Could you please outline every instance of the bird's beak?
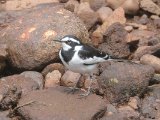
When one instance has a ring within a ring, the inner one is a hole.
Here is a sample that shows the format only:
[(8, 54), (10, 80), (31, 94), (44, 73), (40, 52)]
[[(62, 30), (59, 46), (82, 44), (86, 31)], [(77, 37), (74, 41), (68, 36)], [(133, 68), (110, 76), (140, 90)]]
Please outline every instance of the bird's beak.
[(52, 41), (59, 42), (61, 43), (63, 41), (57, 40), (53, 39), (55, 40)]

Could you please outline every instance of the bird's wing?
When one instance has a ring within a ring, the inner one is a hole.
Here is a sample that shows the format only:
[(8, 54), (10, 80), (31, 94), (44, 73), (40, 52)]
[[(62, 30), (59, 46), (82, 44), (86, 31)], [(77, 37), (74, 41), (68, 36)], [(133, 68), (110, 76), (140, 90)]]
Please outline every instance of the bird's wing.
[(105, 61), (104, 57), (107, 55), (105, 53), (100, 51), (93, 47), (86, 45), (84, 45), (80, 51), (79, 50), (78, 54), (81, 59), (83, 59), (85, 65), (88, 65), (97, 64), (97, 63)]

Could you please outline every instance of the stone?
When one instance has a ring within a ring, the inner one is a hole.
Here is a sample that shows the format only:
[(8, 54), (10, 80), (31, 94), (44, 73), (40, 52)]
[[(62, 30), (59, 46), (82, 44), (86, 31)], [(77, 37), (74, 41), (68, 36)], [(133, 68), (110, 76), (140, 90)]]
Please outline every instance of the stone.
[(105, 7), (106, 5), (106, 1), (104, 0), (89, 0), (90, 7), (95, 11), (96, 11), (102, 7)]
[(56, 43), (51, 40), (55, 39), (59, 39), (66, 35), (71, 34), (76, 36), (81, 39), (82, 39), (83, 42), (89, 42), (89, 36), (84, 24), (81, 21), (81, 20), (72, 13), (62, 8), (62, 5), (45, 5), (45, 6), (34, 9), (30, 12), (20, 17), (9, 25), (8, 27), (2, 30), (0, 34), (1, 38), (1, 42), (5, 42), (8, 47), (8, 55), (9, 63), (11, 66), (20, 70), (24, 70), (41, 69), (48, 64), (48, 63), (57, 61), (58, 57), (58, 52), (61, 47), (59, 43)]
[(160, 15), (160, 7), (157, 5), (151, 0), (141, 0), (140, 3), (140, 8), (151, 13), (158, 15)]
[(126, 26), (125, 29), (127, 32), (131, 32), (133, 29), (133, 27), (131, 26)]
[(113, 114), (108, 115), (107, 113), (101, 120), (128, 120), (135, 119), (135, 120), (139, 119), (139, 113), (138, 112), (133, 110), (131, 107), (127, 106), (119, 106), (121, 107), (117, 108), (117, 112)]
[(160, 74), (154, 74), (154, 76), (150, 81), (150, 85), (159, 84), (160, 84)]
[(126, 0), (106, 0), (108, 5), (109, 6), (113, 9), (116, 9), (122, 5)]
[(152, 54), (157, 52), (158, 50), (159, 52), (160, 44), (159, 42), (158, 44), (151, 46), (144, 46), (138, 47), (138, 48), (135, 52), (132, 57), (133, 57), (134, 60), (140, 60), (141, 57), (146, 54)]
[(142, 103), (142, 109), (141, 107), (142, 114), (143, 114), (145, 118), (157, 119), (160, 118), (160, 113), (159, 115), (160, 111), (160, 106), (156, 98), (152, 96), (149, 96), (145, 97), (145, 98)]
[(37, 83), (39, 87), (39, 89), (43, 89), (44, 84), (44, 80), (42, 74), (38, 72), (34, 71), (26, 71), (22, 73), (19, 75), (23, 75), (25, 78), (29, 78)]
[(160, 100), (160, 84), (154, 84), (156, 85), (149, 86), (150, 91), (149, 94), (151, 96), (158, 100)]
[(155, 32), (146, 30), (134, 30), (127, 35), (127, 40), (126, 38), (127, 42), (128, 43), (132, 43), (130, 42), (138, 41), (139, 42), (138, 46), (141, 46), (148, 45), (148, 41), (145, 42), (144, 40), (146, 39), (146, 40), (151, 38), (151, 37), (155, 36)]
[(107, 104), (107, 115), (112, 115), (118, 112), (118, 111), (115, 106), (114, 106), (111, 104)]
[(65, 4), (64, 8), (72, 12), (75, 12), (77, 9), (79, 5), (79, 2), (75, 0), (70, 0)]
[(158, 30), (160, 27), (160, 17), (159, 19), (155, 19), (154, 22), (154, 24)]
[(154, 73), (154, 69), (151, 66), (138, 64), (130, 62), (114, 62), (109, 65), (106, 62), (107, 66), (107, 67), (103, 67), (104, 66), (105, 66), (105, 63), (101, 64), (102, 68), (104, 69), (101, 69), (102, 73), (100, 74), (99, 83), (101, 87), (105, 92), (105, 95), (107, 99), (111, 102), (117, 103), (122, 103), (129, 100), (129, 96), (130, 97), (144, 93), (149, 83), (149, 80), (153, 77)]
[(93, 44), (93, 45), (97, 47), (100, 43), (103, 43), (103, 34), (101, 30), (102, 29), (97, 28), (91, 35), (91, 40)]
[(18, 102), (21, 97), (22, 92), (21, 88), (18, 88), (13, 86), (13, 87), (8, 88), (2, 95), (1, 93), (2, 97), (2, 100), (0, 102), (0, 107), (1, 111), (12, 109), (15, 107), (16, 107), (16, 106)]
[(8, 117), (7, 116), (9, 112), (10, 111), (2, 111), (4, 112), (0, 112), (0, 119), (3, 120), (12, 120)]
[(151, 15), (150, 18), (154, 20), (156, 19), (160, 19), (160, 17), (156, 15)]
[(145, 14), (143, 15), (142, 15), (138, 22), (139, 23), (145, 25), (149, 22), (148, 16)]
[(101, 8), (97, 10), (98, 17), (99, 21), (103, 23), (104, 21), (105, 23), (105, 21), (113, 12), (113, 10), (111, 8), (107, 7), (101, 7)]
[(124, 8), (122, 9), (124, 9), (126, 14), (128, 14), (133, 15), (137, 13), (139, 9), (139, 0), (125, 0), (125, 2), (120, 6)]
[(140, 24), (136, 23), (127, 23), (125, 24), (131, 26), (135, 29), (139, 29), (143, 30), (147, 29), (147, 26), (145, 25)]
[(102, 29), (102, 33), (104, 33), (108, 28), (108, 27), (114, 23), (120, 22), (118, 23), (125, 24), (126, 23), (125, 12), (124, 14), (124, 9), (120, 7), (121, 8), (118, 8), (115, 10), (113, 12), (108, 18), (109, 19), (105, 19), (107, 20), (102, 24), (103, 25), (99, 28)]
[(54, 87), (60, 85), (60, 80), (62, 75), (61, 74), (58, 70), (55, 70), (51, 72), (46, 75), (45, 80), (45, 88), (47, 88)]
[(116, 9), (120, 7), (122, 7), (125, 11), (125, 13), (133, 15), (136, 13), (137, 13), (137, 12), (139, 9), (139, 0), (106, 0), (108, 4), (108, 6), (112, 8), (112, 9)]
[(9, 90), (8, 89), (15, 87), (17, 88), (21, 88), (22, 90), (22, 95), (25, 95), (29, 93), (34, 90), (40, 89), (40, 87), (38, 83), (33, 80), (33, 79), (29, 77), (25, 77), (24, 75), (11, 75), (13, 76), (2, 77), (0, 80), (0, 94), (4, 95), (2, 94), (6, 93), (4, 92)]
[(98, 16), (97, 18), (97, 13), (93, 11), (90, 7), (89, 3), (87, 2), (84, 2), (80, 3), (80, 4), (78, 8), (76, 13), (79, 18), (84, 22), (87, 28), (88, 29), (89, 29), (97, 22)]
[(55, 70), (57, 70), (63, 75), (65, 73), (65, 69), (63, 65), (59, 63), (52, 63), (54, 64), (50, 64), (43, 69), (42, 74), (44, 76), (45, 76), (49, 73)]
[(76, 85), (79, 80), (81, 76), (81, 74), (79, 73), (75, 73), (71, 71), (70, 72), (69, 70), (65, 72), (61, 79), (60, 84), (60, 85), (69, 87), (73, 87), (76, 86)]
[(129, 106), (135, 110), (139, 109), (137, 108), (141, 106), (138, 106), (138, 102), (141, 100), (137, 97), (130, 97), (128, 104)]
[[(127, 117), (128, 118), (132, 118), (130, 117), (137, 118), (139, 117), (139, 113), (134, 110), (134, 109), (129, 106), (121, 106), (118, 108), (118, 112), (122, 114), (123, 114), (123, 116)], [(125, 116), (125, 115), (126, 115), (127, 116)]]
[(35, 101), (35, 103), (21, 107), (18, 109), (18, 113), (26, 119), (30, 118), (34, 120), (53, 120), (51, 119), (60, 120), (72, 120), (70, 119), (77, 120), (88, 120), (92, 118), (97, 113), (104, 109), (106, 107), (105, 105), (105, 101), (100, 97), (94, 94), (89, 95), (86, 99), (77, 99), (77, 94), (68, 94), (64, 93), (64, 90), (66, 90), (62, 87), (58, 87), (56, 88), (52, 88), (44, 90), (42, 90), (30, 93), (30, 94), (20, 99), (20, 101), (18, 105), (21, 105), (28, 102), (29, 101)]
[(121, 57), (125, 58), (128, 57), (130, 53), (129, 46), (125, 40), (127, 36), (127, 32), (124, 28), (124, 26), (119, 23), (115, 23), (111, 25), (107, 30), (104, 35), (103, 40), (104, 38), (104, 43), (103, 43), (99, 46), (99, 50), (100, 49), (105, 52), (113, 56), (115, 56), (119, 58), (123, 58)]
[(160, 58), (157, 57), (153, 55), (147, 54), (145, 55), (144, 55), (140, 58), (140, 62), (143, 64), (152, 66), (155, 70), (156, 73), (160, 73)]
[(127, 21), (126, 20), (124, 12), (124, 9), (120, 7), (121, 8), (118, 8), (115, 10), (114, 11), (105, 21), (105, 22), (92, 33), (91, 38), (95, 40), (93, 41), (97, 41), (96, 45), (98, 43), (104, 42), (103, 41), (103, 36), (105, 32), (106, 32), (109, 27), (110, 26), (114, 23), (118, 22), (122, 24), (123, 24)]

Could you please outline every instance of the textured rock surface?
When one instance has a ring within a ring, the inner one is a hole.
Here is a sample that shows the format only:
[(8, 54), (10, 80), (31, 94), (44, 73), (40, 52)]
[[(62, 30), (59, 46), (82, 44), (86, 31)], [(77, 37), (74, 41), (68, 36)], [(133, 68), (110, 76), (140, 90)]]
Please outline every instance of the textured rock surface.
[(22, 75), (26, 78), (28, 78), (34, 81), (39, 85), (39, 89), (43, 89), (44, 84), (44, 80), (42, 74), (38, 72), (34, 71), (26, 71), (20, 74), (21, 75)]
[(97, 20), (97, 16), (96, 12), (93, 11), (90, 7), (89, 3), (87, 2), (84, 2), (80, 3), (80, 4), (76, 12), (77, 16), (84, 22), (87, 28), (88, 29), (89, 29), (95, 24)]
[(13, 87), (20, 88), (22, 89), (22, 94), (25, 95), (33, 90), (36, 90), (40, 88), (40, 87), (37, 82), (36, 82), (32, 79), (28, 77), (26, 77), (23, 75), (11, 75), (13, 76), (4, 77), (0, 79), (0, 93), (3, 94), (5, 93), (3, 92), (9, 91), (7, 90)]
[(54, 87), (60, 85), (60, 80), (62, 75), (61, 74), (58, 70), (55, 70), (49, 73), (45, 76), (45, 88)]
[(7, 117), (8, 113), (8, 111), (3, 111), (5, 112), (0, 112), (0, 119), (3, 120), (11, 120), (11, 119)]
[(111, 25), (107, 30), (104, 35), (104, 41), (106, 41), (102, 44), (101, 44), (99, 48), (103, 51), (112, 55), (112, 56), (116, 56), (120, 58), (121, 57), (125, 57), (129, 56), (130, 52), (129, 47), (125, 39), (126, 39), (127, 35), (127, 31), (123, 28), (125, 27), (119, 23), (115, 23)]
[(77, 94), (68, 94), (64, 93), (64, 89), (63, 87), (61, 88), (58, 87), (58, 88), (43, 90), (35, 92), (33, 92), (30, 94), (24, 97), (20, 100), (19, 105), (21, 105), (30, 101), (35, 101), (33, 104), (19, 108), (19, 113), (27, 119), (32, 118), (30, 119), (37, 120), (53, 120), (51, 119), (60, 120), (72, 120), (70, 119), (79, 120), (87, 120), (91, 119), (94, 114), (95, 114), (100, 110), (104, 108), (104, 100), (99, 97), (93, 94), (89, 96), (85, 99), (77, 99)]
[(75, 73), (71, 71), (70, 72), (69, 70), (65, 72), (61, 79), (60, 85), (61, 84), (63, 86), (72, 87), (76, 86), (76, 85), (79, 80), (81, 76), (81, 74), (79, 73)]
[(154, 14), (160, 15), (160, 7), (157, 5), (151, 0), (141, 0), (140, 3), (140, 7), (144, 10)]
[(156, 57), (152, 55), (146, 54), (147, 55), (143, 55), (140, 60), (141, 63), (144, 64), (152, 66), (155, 70), (156, 73), (160, 73), (160, 58)]
[(154, 70), (152, 67), (145, 65), (123, 62), (125, 63), (110, 63), (112, 64), (108, 66), (103, 68), (104, 65), (105, 67), (105, 63), (102, 64), (102, 70), (101, 68), (102, 73), (100, 76), (100, 86), (105, 90), (107, 98), (108, 99), (113, 102), (122, 102), (126, 100), (131, 96), (135, 96), (136, 94), (140, 94), (144, 92), (145, 88), (148, 86), (149, 80), (153, 77), (154, 71)]
[(52, 63), (54, 64), (50, 64), (44, 68), (42, 72), (43, 76), (45, 76), (50, 72), (55, 71), (53, 70), (57, 70), (63, 75), (65, 73), (65, 69), (63, 65), (59, 63)]
[(104, 22), (101, 26), (100, 26), (93, 32), (91, 38), (93, 39), (91, 40), (97, 41), (96, 44), (96, 45), (103, 42), (103, 36), (105, 32), (106, 32), (109, 27), (110, 26), (114, 23), (118, 22), (122, 24), (125, 24), (126, 20), (125, 16), (124, 9), (120, 7), (121, 8), (118, 8), (115, 10), (113, 12)]
[(87, 42), (88, 36), (88, 34), (81, 20), (70, 12), (64, 9), (60, 6), (59, 5), (53, 6), (49, 5), (51, 6), (48, 6), (40, 7), (27, 14), (22, 16), (18, 19), (11, 23), (6, 29), (1, 32), (2, 41), (5, 41), (8, 46), (8, 50), (10, 63), (13, 67), (15, 67), (19, 69), (26, 69), (30, 70), (36, 68), (40, 68), (44, 67), (44, 65), (52, 61), (54, 61), (58, 59), (58, 53), (60, 46), (60, 44), (58, 44), (52, 41), (54, 39), (59, 39), (65, 35), (70, 34), (71, 34), (75, 35), (81, 39), (85, 42)]

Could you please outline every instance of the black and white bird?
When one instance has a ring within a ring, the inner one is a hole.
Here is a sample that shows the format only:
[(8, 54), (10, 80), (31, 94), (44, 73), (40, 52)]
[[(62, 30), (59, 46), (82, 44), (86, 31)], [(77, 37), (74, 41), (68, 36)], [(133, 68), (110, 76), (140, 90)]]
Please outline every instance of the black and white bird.
[(53, 40), (59, 42), (63, 43), (62, 44), (62, 47), (60, 51), (59, 52), (59, 56), (64, 65), (70, 70), (74, 72), (80, 73), (83, 74), (89, 74), (91, 80), (90, 85), (86, 93), (84, 94), (81, 95), (83, 96), (88, 96), (90, 94), (92, 81), (92, 76), (94, 72), (95, 72), (97, 68), (97, 64), (101, 62), (103, 62), (107, 60), (111, 60), (112, 59), (110, 55), (98, 50), (95, 48), (88, 45), (84, 44), (76, 37), (72, 35), (68, 35), (59, 40)]

